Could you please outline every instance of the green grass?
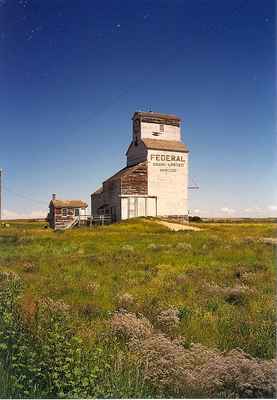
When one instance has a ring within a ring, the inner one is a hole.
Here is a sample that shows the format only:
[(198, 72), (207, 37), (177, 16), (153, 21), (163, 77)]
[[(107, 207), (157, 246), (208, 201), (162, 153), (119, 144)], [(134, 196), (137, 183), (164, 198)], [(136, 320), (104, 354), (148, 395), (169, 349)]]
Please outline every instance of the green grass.
[(0, 363), (0, 398), (14, 398), (12, 397), (16, 394), (13, 387), (13, 384), (9, 375), (9, 374), (4, 367)]
[[(258, 241), (259, 237), (276, 237), (276, 225), (272, 223), (261, 223), (219, 224), (213, 223), (194, 224), (204, 229), (200, 231), (171, 232), (166, 228), (150, 220), (137, 219), (126, 222), (98, 228), (84, 228), (63, 232), (55, 232), (44, 228), (44, 223), (10, 223), (10, 228), (0, 228), (0, 270), (11, 270), (18, 273), (26, 283), (25, 292), (22, 302), (25, 312), (31, 314), (35, 303), (39, 298), (47, 296), (57, 300), (62, 299), (71, 306), (76, 326), (80, 334), (93, 340), (105, 329), (105, 321), (117, 307), (118, 297), (124, 293), (130, 293), (135, 299), (133, 311), (142, 313), (155, 324), (155, 317), (158, 311), (172, 307), (176, 307), (181, 310), (182, 320), (177, 333), (184, 336), (187, 343), (198, 342), (209, 347), (217, 347), (222, 350), (226, 350), (238, 347), (256, 357), (271, 358), (275, 355), (275, 306), (274, 302), (275, 288), (275, 247)], [(207, 284), (214, 286), (229, 287), (244, 284), (250, 289), (240, 305), (228, 303), (222, 295), (212, 294), (207, 291)], [(239, 271), (245, 272), (248, 280), (242, 281), (236, 276)], [(88, 290), (88, 283), (95, 283), (98, 287), (94, 293)], [(189, 244), (186, 248), (182, 248), (184, 243)]]

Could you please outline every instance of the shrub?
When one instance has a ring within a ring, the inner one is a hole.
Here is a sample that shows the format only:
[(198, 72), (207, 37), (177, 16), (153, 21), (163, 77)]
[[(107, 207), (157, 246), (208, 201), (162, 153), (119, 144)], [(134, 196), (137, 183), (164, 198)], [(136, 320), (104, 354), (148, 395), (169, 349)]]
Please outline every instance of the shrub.
[(45, 316), (48, 316), (52, 318), (57, 317), (58, 319), (63, 318), (68, 318), (69, 316), (68, 311), (70, 310), (70, 306), (63, 301), (61, 300), (58, 301), (48, 297), (44, 297), (39, 301), (38, 306), (38, 311)]
[(153, 335), (135, 344), (133, 351), (139, 354), (141, 366), (144, 370), (145, 380), (158, 389), (159, 393), (165, 394), (169, 397), (174, 395), (192, 397), (196, 396), (209, 398), (214, 397), (220, 398), (225, 397), (264, 398), (262, 397), (273, 398), (276, 394), (276, 379), (275, 375), (276, 367), (276, 360), (264, 361), (252, 358), (247, 354), (237, 349), (226, 353), (222, 353), (216, 350), (210, 350), (199, 344), (194, 344), (187, 350), (175, 341), (174, 342), (162, 335)]
[(30, 273), (37, 272), (39, 269), (38, 265), (35, 264), (31, 262), (30, 262), (23, 264), (23, 268), (24, 272)]
[(252, 293), (254, 289), (250, 289), (248, 286), (244, 285), (237, 285), (234, 287), (221, 287), (215, 284), (204, 283), (203, 287), (208, 293), (224, 297), (225, 301), (231, 304), (235, 304), (240, 305), (244, 304), (247, 298), (247, 294)]
[(117, 302), (118, 308), (122, 308), (123, 309), (128, 310), (133, 307), (135, 302), (134, 303), (134, 298), (131, 294), (127, 293), (125, 293), (123, 294), (118, 296)]
[(98, 371), (94, 361), (99, 354), (96, 348), (94, 354), (89, 354), (83, 345), (81, 339), (75, 335), (70, 323), (69, 307), (65, 303), (47, 298), (40, 301), (37, 305), (37, 309), (34, 319), (27, 324), (22, 317), (22, 311), (17, 304), (22, 288), (22, 283), (19, 277), (12, 273), (0, 273), (0, 356), (4, 367), (8, 371), (13, 384), (14, 392), (20, 393), (20, 397), (86, 397), (92, 394), (94, 390), (94, 384)]
[(68, 312), (68, 306), (63, 303), (47, 299), (40, 302), (35, 320), (37, 324), (33, 327), (36, 331), (35, 341), (36, 355), (37, 360), (35, 364), (39, 371), (43, 371), (42, 378), (47, 389), (47, 395), (57, 397), (87, 397), (91, 393), (99, 369), (92, 363), (93, 359), (97, 354), (97, 349), (93, 356), (87, 351), (80, 338), (75, 335), (70, 323), (70, 316)]
[(145, 296), (142, 307), (141, 308), (142, 313), (147, 316), (150, 320), (154, 320), (159, 312), (162, 310), (161, 307), (160, 303), (161, 299), (159, 295), (155, 295), (151, 294), (153, 295)]
[(264, 361), (256, 360), (240, 350), (235, 349), (225, 354), (221, 353), (209, 360), (201, 368), (196, 368), (195, 373), (198, 377), (199, 387), (203, 393), (211, 397), (231, 397), (254, 398), (268, 398), (275, 397), (276, 393), (276, 378), (275, 374), (276, 368), (276, 361)]
[(189, 216), (189, 222), (202, 222), (202, 221), (201, 217), (197, 216)]
[(151, 335), (153, 330), (151, 323), (146, 318), (141, 315), (139, 317), (132, 313), (117, 312), (113, 316), (111, 320), (111, 325), (112, 333), (119, 337), (120, 337), (126, 340), (141, 339), (145, 338)]
[(244, 287), (243, 287), (237, 286), (239, 287), (229, 288), (227, 289), (223, 292), (225, 301), (231, 304), (235, 304), (240, 305), (244, 304), (246, 299), (245, 298), (246, 291)]
[(157, 323), (159, 328), (163, 331), (170, 334), (178, 327), (180, 322), (179, 317), (179, 313), (177, 309), (171, 308), (170, 309), (161, 311), (158, 315), (157, 318)]
[(248, 266), (238, 265), (235, 269), (234, 275), (235, 277), (243, 282), (246, 282), (255, 279), (255, 273), (258, 272), (263, 271), (267, 268), (263, 265), (259, 264), (255, 264), (252, 266)]
[(79, 314), (83, 315), (86, 318), (91, 318), (100, 316), (103, 313), (101, 309), (94, 304), (88, 303), (86, 304), (80, 304), (78, 308)]
[(143, 368), (145, 380), (155, 387), (159, 393), (169, 392), (170, 393), (174, 392), (180, 395), (180, 394), (184, 392), (184, 388), (191, 386), (194, 378), (190, 372), (184, 368), (184, 352), (182, 346), (172, 342), (162, 334), (157, 334), (149, 337), (133, 346), (133, 350), (139, 354), (141, 368)]

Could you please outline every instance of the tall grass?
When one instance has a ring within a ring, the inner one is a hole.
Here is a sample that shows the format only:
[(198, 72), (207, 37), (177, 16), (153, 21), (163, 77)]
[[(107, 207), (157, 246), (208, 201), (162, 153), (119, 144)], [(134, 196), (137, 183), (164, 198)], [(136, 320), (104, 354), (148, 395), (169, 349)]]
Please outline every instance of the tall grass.
[[(85, 228), (62, 232), (54, 232), (44, 228), (43, 224), (16, 224), (0, 230), (0, 271), (14, 271), (24, 283), (19, 302), (21, 318), (15, 320), (21, 325), (14, 330), (24, 332), (24, 346), (37, 348), (36, 365), (45, 362), (47, 345), (64, 360), (63, 347), (56, 345), (57, 336), (62, 343), (73, 337), (80, 338), (82, 344), (73, 345), (74, 362), (78, 364), (77, 349), (89, 356), (85, 362), (94, 377), (90, 384), (90, 391), (76, 392), (67, 389), (59, 392), (56, 386), (50, 390), (49, 380), (32, 395), (56, 395), (60, 397), (74, 395), (106, 397), (150, 397), (171, 395), (170, 391), (159, 391), (145, 380), (143, 369), (137, 367), (137, 360), (124, 341), (115, 339), (115, 333), (109, 333), (109, 322), (116, 311), (124, 309), (131, 313), (148, 319), (155, 330), (173, 340), (182, 336), (182, 346), (188, 350), (195, 342), (211, 349), (216, 348), (223, 352), (238, 348), (255, 358), (270, 360), (275, 357), (276, 345), (275, 320), (275, 245), (260, 242), (260, 238), (276, 236), (276, 224), (196, 224), (204, 230), (198, 231), (171, 232), (154, 222), (139, 219), (94, 229)], [(49, 321), (45, 307), (42, 314), (38, 314), (38, 305), (45, 304), (45, 298), (51, 298), (52, 304), (68, 304), (70, 312), (70, 330), (66, 321), (62, 319), (57, 327), (58, 331), (52, 332), (49, 325), (43, 325), (43, 320)], [(0, 366), (4, 371), (0, 378), (1, 396), (18, 396), (13, 378), (18, 376), (3, 357)], [(45, 344), (45, 354), (41, 349), (38, 340)], [(49, 330), (52, 343), (43, 333)], [(24, 389), (19, 389), (21, 396), (28, 385), (24, 382)], [(21, 364), (27, 363), (27, 355)], [(62, 378), (59, 374), (57, 385)], [(79, 382), (78, 389), (83, 388)]]
[[(275, 265), (274, 246), (259, 242), (259, 238), (275, 234), (277, 227), (273, 224), (202, 224), (203, 232), (169, 232), (167, 228), (150, 221), (135, 220), (96, 229), (78, 229), (60, 233), (45, 229), (37, 224), (24, 224), (21, 229), (19, 224), (0, 230), (0, 265), (3, 270), (13, 270), (23, 278), (26, 286), (22, 303), (27, 312), (32, 313), (35, 303), (42, 297), (47, 296), (70, 304), (77, 325), (82, 332), (93, 325), (93, 335), (102, 330), (102, 321), (119, 306), (118, 299), (127, 293), (133, 298), (133, 311), (141, 312), (151, 320), (157, 313), (172, 307), (187, 311), (187, 315), (182, 319), (178, 333), (183, 335), (191, 342), (196, 342), (226, 350), (238, 346), (254, 356), (269, 358), (275, 354), (275, 335), (274, 322), (275, 306), (273, 298), (275, 291)], [(222, 294), (208, 292), (207, 283), (213, 286), (232, 288), (242, 284), (249, 288), (244, 297), (243, 304), (230, 304)], [(98, 288), (94, 291), (88, 289), (93, 286)]]

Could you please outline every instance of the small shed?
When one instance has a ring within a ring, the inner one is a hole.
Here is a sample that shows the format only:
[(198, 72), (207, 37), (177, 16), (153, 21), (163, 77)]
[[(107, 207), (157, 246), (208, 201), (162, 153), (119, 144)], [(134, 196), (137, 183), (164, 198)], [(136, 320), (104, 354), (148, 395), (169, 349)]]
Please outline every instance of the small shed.
[(84, 201), (80, 200), (64, 200), (56, 199), (56, 195), (53, 195), (49, 205), (49, 211), (48, 218), (49, 226), (55, 230), (60, 229), (66, 229), (71, 228), (77, 225), (86, 220), (86, 209), (88, 206)]

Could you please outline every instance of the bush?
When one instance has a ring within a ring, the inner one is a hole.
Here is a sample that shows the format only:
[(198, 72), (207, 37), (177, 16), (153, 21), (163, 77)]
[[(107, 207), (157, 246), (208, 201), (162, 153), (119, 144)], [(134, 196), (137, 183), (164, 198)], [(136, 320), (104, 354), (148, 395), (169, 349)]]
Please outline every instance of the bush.
[(179, 313), (177, 309), (171, 308), (170, 309), (161, 311), (158, 315), (157, 318), (157, 323), (159, 328), (166, 333), (171, 334), (172, 334), (177, 327), (178, 327), (180, 322), (179, 317)]
[(248, 286), (244, 285), (237, 285), (233, 287), (221, 287), (215, 284), (211, 284), (207, 283), (203, 285), (203, 287), (209, 294), (211, 294), (219, 296), (223, 296), (224, 300), (228, 303), (236, 305), (242, 305), (246, 303), (247, 297), (248, 294), (253, 293), (253, 289), (250, 289)]
[(86, 304), (81, 304), (78, 306), (78, 310), (79, 314), (88, 319), (95, 318), (103, 315), (105, 312), (99, 308), (96, 304), (90, 303), (84, 303)]
[(38, 265), (35, 264), (31, 262), (30, 262), (23, 264), (23, 271), (28, 273), (32, 273), (40, 271), (39, 270), (39, 269)]
[(117, 312), (113, 316), (111, 322), (111, 326), (113, 334), (126, 340), (142, 339), (151, 335), (153, 329), (151, 324), (145, 317), (141, 316), (139, 317), (132, 313)]
[(202, 221), (201, 217), (197, 216), (189, 216), (189, 222), (202, 222)]
[(133, 351), (139, 354), (141, 366), (144, 370), (145, 380), (156, 388), (162, 396), (197, 397), (215, 398), (230, 397), (235, 398), (239, 397), (248, 398), (274, 398), (276, 394), (276, 380), (275, 376), (276, 366), (276, 360), (266, 361), (258, 360), (237, 349), (223, 354), (216, 349), (210, 350), (199, 344), (193, 344), (189, 349), (185, 349), (180, 343), (171, 340), (162, 335), (155, 334), (134, 345)]
[[(172, 340), (162, 334), (156, 334), (151, 324), (144, 316), (126, 312), (115, 313), (111, 321), (112, 335), (107, 335), (105, 340), (98, 340), (90, 348), (76, 335), (71, 323), (70, 307), (63, 302), (45, 298), (38, 302), (33, 320), (26, 321), (18, 304), (23, 288), (23, 282), (15, 273), (0, 272), (0, 363), (1, 383), (0, 393), (2, 397), (40, 398), (121, 397), (162, 397), (218, 397), (273, 398), (276, 393), (276, 382), (275, 378), (276, 364), (275, 360), (260, 360), (252, 357), (238, 349), (227, 352), (221, 352), (215, 349), (209, 349), (199, 344), (192, 344), (189, 348), (184, 347), (185, 342), (183, 338)], [(171, 309), (160, 312), (158, 319), (163, 322), (169, 322), (170, 327), (175, 326), (177, 310)], [(178, 318), (187, 318), (189, 311), (184, 307), (178, 310)], [(226, 288), (215, 287), (222, 295)], [(128, 346), (122, 346), (122, 338), (127, 341)]]
[(121, 309), (129, 310), (133, 307), (135, 303), (134, 298), (131, 294), (127, 293), (125, 293), (123, 294), (118, 296), (117, 301), (118, 308)]
[(0, 355), (4, 368), (9, 372), (13, 385), (14, 391), (22, 397), (86, 397), (92, 394), (95, 380), (98, 372), (95, 362), (98, 351), (96, 348), (93, 354), (89, 354), (84, 347), (80, 338), (75, 335), (70, 323), (69, 307), (64, 302), (57, 302), (50, 299), (45, 299), (38, 303), (35, 316), (28, 326), (22, 317), (22, 312), (17, 304), (23, 285), (19, 277), (11, 273), (0, 273)]

